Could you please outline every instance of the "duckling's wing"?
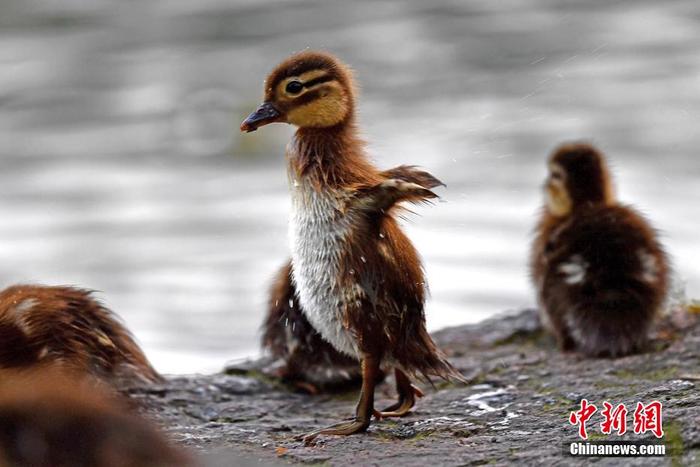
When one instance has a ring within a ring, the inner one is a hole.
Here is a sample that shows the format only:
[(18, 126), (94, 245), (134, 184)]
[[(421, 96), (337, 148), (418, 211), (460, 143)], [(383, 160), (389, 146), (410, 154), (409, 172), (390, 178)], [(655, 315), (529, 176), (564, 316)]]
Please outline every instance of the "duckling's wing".
[(375, 185), (365, 187), (357, 190), (356, 205), (360, 210), (368, 212), (378, 212), (385, 213), (398, 204), (402, 202), (409, 202), (416, 203), (425, 202), (439, 197), (434, 192), (427, 188), (416, 183), (396, 178), (392, 178)]
[(447, 186), (442, 182), (431, 174), (425, 171), (419, 169), (415, 166), (409, 165), (403, 165), (387, 170), (381, 173), (382, 176), (387, 179), (397, 179), (417, 184), (425, 188), (430, 189), (441, 186)]

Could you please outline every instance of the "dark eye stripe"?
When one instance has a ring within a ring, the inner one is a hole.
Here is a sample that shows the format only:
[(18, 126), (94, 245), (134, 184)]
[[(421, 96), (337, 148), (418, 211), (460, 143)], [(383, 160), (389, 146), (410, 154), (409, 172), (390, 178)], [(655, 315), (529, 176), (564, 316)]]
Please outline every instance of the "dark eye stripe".
[(334, 79), (335, 78), (330, 75), (324, 75), (306, 82), (302, 85), (306, 88), (309, 88), (318, 84), (334, 80)]
[(321, 90), (315, 89), (301, 95), (301, 96), (294, 98), (294, 104), (299, 106), (307, 104), (317, 99), (321, 96)]

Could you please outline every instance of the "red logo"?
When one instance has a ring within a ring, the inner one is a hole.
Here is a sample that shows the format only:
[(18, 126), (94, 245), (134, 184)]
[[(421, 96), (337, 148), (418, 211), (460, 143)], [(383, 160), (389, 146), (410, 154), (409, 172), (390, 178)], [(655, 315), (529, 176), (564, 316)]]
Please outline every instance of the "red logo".
[(617, 435), (621, 436), (625, 434), (627, 430), (627, 421), (626, 417), (628, 412), (625, 404), (620, 404), (615, 407), (606, 400), (603, 404), (605, 408), (601, 413), (605, 419), (601, 424), (601, 432), (604, 434), (610, 434), (613, 430), (617, 431)]
[(597, 407), (593, 404), (589, 404), (586, 399), (581, 399), (581, 409), (575, 412), (571, 412), (569, 419), (570, 424), (579, 426), (579, 436), (583, 439), (587, 439), (588, 435), (586, 429), (586, 423), (593, 415), (597, 411)]
[[(653, 433), (658, 438), (662, 438), (664, 434), (663, 430), (662, 405), (660, 401), (653, 401), (648, 404), (638, 402), (633, 415), (634, 419), (633, 430), (635, 434)], [(608, 401), (604, 401), (601, 413), (603, 419), (600, 425), (601, 433), (610, 435), (614, 432), (620, 437), (627, 432), (627, 419), (628, 411), (624, 402), (615, 406)], [(569, 420), (570, 424), (578, 427), (578, 435), (584, 440), (588, 439), (587, 423), (599, 409), (585, 398), (580, 401), (580, 409), (570, 413)]]
[(662, 402), (654, 401), (645, 406), (639, 401), (634, 413), (634, 433), (643, 434), (650, 430), (657, 438), (662, 438), (664, 434), (662, 424)]

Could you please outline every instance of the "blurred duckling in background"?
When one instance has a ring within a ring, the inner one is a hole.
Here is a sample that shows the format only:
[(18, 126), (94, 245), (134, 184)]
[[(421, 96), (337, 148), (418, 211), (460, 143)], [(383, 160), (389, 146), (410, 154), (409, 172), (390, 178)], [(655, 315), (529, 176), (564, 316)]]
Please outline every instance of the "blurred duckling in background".
[(292, 266), (290, 260), (279, 270), (274, 279), (270, 291), (267, 315), (262, 327), (262, 349), (273, 358), (275, 367), (273, 375), (293, 385), (300, 390), (313, 394), (326, 391), (349, 389), (361, 382), (361, 374), (355, 359), (338, 351), (322, 337), (311, 325), (303, 313), (292, 281), (291, 270)]
[(610, 175), (603, 155), (592, 146), (581, 142), (561, 145), (549, 159), (549, 175), (544, 186), (545, 206), (538, 226), (532, 252), (531, 269), (538, 296), (542, 320), (557, 339), (562, 351), (576, 350), (593, 357), (616, 357), (643, 350), (652, 324), (662, 308), (667, 295), (669, 268), (667, 258), (654, 230), (642, 216), (630, 207), (619, 203), (615, 198)]
[(39, 367), (53, 367), (80, 374), (88, 374), (108, 383), (120, 385), (135, 382), (156, 382), (162, 379), (150, 364), (129, 332), (113, 313), (93, 298), (90, 291), (69, 287), (57, 287), (26, 285), (15, 285), (0, 292), (0, 368), (21, 370)]
[(109, 467), (128, 466), (133, 467), (184, 466), (193, 464), (187, 455), (172, 447), (161, 433), (150, 423), (135, 414), (119, 399), (89, 378), (77, 378), (49, 369), (18, 372), (0, 369), (0, 465), (20, 467)]
[[(368, 158), (355, 121), (355, 87), (350, 69), (328, 53), (305, 51), (290, 57), (275, 68), (265, 81), (264, 102), (240, 126), (247, 133), (272, 122), (287, 122), (298, 127), (286, 153), (292, 201), (290, 228), (292, 252), (292, 276), (302, 311), (315, 330), (339, 351), (361, 361), (362, 388), (354, 419), (307, 434), (303, 440), (310, 444), (318, 435), (348, 435), (366, 430), (373, 415), (380, 417), (402, 416), (408, 413), (421, 393), (411, 383), (409, 376), (437, 376), (447, 379), (464, 380), (437, 348), (426, 330), (424, 308), (426, 290), (424, 274), (418, 254), (397, 223), (395, 215), (402, 202), (422, 203), (437, 197), (430, 189), (442, 184), (428, 173), (404, 166), (384, 172), (377, 169)], [(394, 367), (399, 401), (381, 412), (374, 410), (374, 392), (382, 365)]]

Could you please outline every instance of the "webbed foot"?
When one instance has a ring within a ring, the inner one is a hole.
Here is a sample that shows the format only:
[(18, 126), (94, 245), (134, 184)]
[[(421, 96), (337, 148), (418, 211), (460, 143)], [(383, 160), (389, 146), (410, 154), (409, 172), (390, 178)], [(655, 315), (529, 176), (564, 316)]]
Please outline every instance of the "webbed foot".
[(393, 417), (401, 417), (407, 414), (415, 404), (417, 398), (423, 397), (424, 393), (417, 387), (412, 384), (404, 372), (396, 368), (395, 373), (396, 383), (399, 401), (379, 412), (374, 412), (375, 417), (379, 419)]
[(370, 420), (355, 419), (347, 422), (338, 423), (322, 429), (316, 430), (306, 434), (301, 435), (296, 438), (298, 440), (302, 440), (306, 446), (314, 444), (316, 438), (321, 435), (325, 435), (346, 436), (365, 431), (370, 424)]

